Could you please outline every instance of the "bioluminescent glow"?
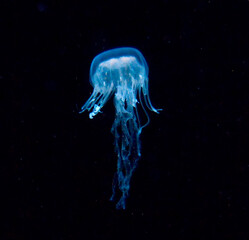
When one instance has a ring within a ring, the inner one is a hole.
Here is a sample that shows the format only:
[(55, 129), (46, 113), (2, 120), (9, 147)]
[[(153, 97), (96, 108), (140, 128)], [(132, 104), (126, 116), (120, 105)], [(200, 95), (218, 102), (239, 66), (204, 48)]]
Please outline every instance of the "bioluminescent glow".
[[(113, 193), (110, 199), (114, 200), (117, 187), (121, 190), (122, 195), (115, 207), (118, 209), (120, 208), (125, 209), (126, 199), (128, 196), (131, 178), (141, 154), (140, 134), (143, 128), (148, 125), (150, 120), (144, 105), (150, 110), (158, 113), (158, 109), (155, 109), (152, 105), (149, 97), (148, 82), (148, 66), (141, 52), (134, 48), (125, 47), (123, 48), (118, 48), (106, 51), (96, 56), (92, 62), (90, 70), (90, 82), (94, 89), (92, 94), (86, 103), (82, 106), (80, 114), (86, 110), (90, 111), (89, 118), (91, 119), (98, 114), (110, 97), (114, 94), (114, 103), (116, 110), (116, 116), (111, 131), (114, 134), (115, 140), (114, 144), (117, 155), (117, 171), (114, 176), (112, 189)], [(147, 122), (143, 125), (140, 124), (137, 107), (139, 103), (147, 118)]]

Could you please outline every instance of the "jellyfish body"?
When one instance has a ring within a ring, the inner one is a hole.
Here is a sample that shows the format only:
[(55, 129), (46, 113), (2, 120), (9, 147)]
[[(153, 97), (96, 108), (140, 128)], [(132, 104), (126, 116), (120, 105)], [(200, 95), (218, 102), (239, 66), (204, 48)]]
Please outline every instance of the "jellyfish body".
[[(114, 93), (114, 103), (116, 110), (115, 119), (111, 131), (115, 138), (114, 144), (117, 155), (117, 171), (114, 175), (111, 200), (113, 201), (118, 187), (122, 193), (121, 197), (115, 207), (125, 209), (125, 202), (129, 191), (131, 178), (141, 154), (140, 135), (143, 127), (149, 124), (150, 119), (144, 105), (150, 110), (158, 113), (158, 110), (153, 107), (149, 98), (148, 83), (148, 66), (141, 52), (134, 48), (125, 47), (123, 48), (118, 48), (106, 51), (96, 56), (92, 62), (90, 70), (90, 82), (94, 89), (92, 94), (86, 103), (81, 108), (81, 113), (86, 110), (90, 111), (89, 118), (92, 119), (95, 115), (99, 113), (101, 109)], [(137, 107), (137, 104), (140, 104), (147, 118), (147, 122), (143, 125), (140, 124)]]

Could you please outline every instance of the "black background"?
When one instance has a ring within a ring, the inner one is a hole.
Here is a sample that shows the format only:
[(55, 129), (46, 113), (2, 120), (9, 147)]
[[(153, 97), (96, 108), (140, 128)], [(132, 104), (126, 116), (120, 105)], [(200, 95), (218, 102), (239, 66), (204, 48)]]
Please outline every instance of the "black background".
[[(1, 92), (1, 130), (2, 142), (1, 174), (3, 186), (1, 190), (2, 208), (1, 239), (56, 239), (113, 239), (248, 239), (248, 187), (249, 161), (245, 155), (248, 147), (248, 92), (247, 88), (249, 60), (248, 50), (249, 36), (249, 1), (184, 0), (146, 1), (44, 1), (12, 1), (1, 1), (0, 46), (2, 63), (0, 68)], [(150, 71), (150, 95), (153, 106), (164, 109), (159, 115), (150, 112), (151, 122), (141, 135), (142, 147), (142, 157), (132, 179), (126, 211), (115, 210), (115, 203), (110, 202), (112, 178), (116, 168), (116, 157), (113, 144), (114, 139), (110, 131), (115, 111), (111, 99), (103, 109), (103, 113), (90, 121), (87, 113), (79, 114), (80, 108), (91, 94), (92, 87), (89, 83), (89, 70), (92, 59), (102, 51), (121, 46), (131, 46), (139, 49), (147, 60)]]

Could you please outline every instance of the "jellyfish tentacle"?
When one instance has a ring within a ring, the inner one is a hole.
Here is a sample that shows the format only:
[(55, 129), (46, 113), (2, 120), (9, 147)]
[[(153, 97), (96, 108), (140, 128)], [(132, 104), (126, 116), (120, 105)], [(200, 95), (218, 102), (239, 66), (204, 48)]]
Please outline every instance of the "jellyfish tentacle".
[(78, 113), (82, 113), (86, 110), (87, 110), (89, 111), (92, 107), (96, 101), (96, 97), (98, 96), (99, 92), (97, 92), (94, 88), (94, 90), (90, 97), (85, 104), (81, 107), (81, 111)]
[[(118, 157), (117, 168), (117, 175), (113, 183), (113, 193), (111, 199), (113, 200), (115, 195), (116, 185), (117, 180), (119, 188), (122, 193), (122, 195), (119, 201), (116, 206), (118, 208), (125, 208), (125, 201), (128, 195), (131, 177), (133, 172), (136, 168), (137, 162), (140, 156), (140, 145), (139, 141), (138, 120), (136, 114), (133, 109), (133, 105), (127, 104), (126, 109), (124, 103), (122, 94), (116, 94), (115, 97), (116, 117), (112, 128), (112, 132), (115, 136), (115, 149), (117, 153)], [(121, 130), (121, 135), (117, 134), (119, 126)]]
[(98, 99), (94, 105), (93, 108), (92, 112), (89, 114), (89, 118), (91, 119), (100, 112), (101, 109), (105, 104), (110, 97), (112, 92), (113, 91), (108, 91), (107, 93), (103, 94), (101, 94), (101, 98), (98, 98)]
[(150, 119), (148, 114), (144, 106), (141, 95), (141, 88), (139, 88), (139, 95), (138, 93), (139, 97), (140, 103), (145, 114), (147, 119), (147, 122), (143, 125), (140, 127), (139, 131), (141, 134), (142, 129), (147, 126), (150, 122)]
[(159, 111), (162, 111), (162, 109), (158, 109), (154, 108), (150, 100), (149, 93), (148, 82), (148, 78), (144, 80), (144, 86), (142, 90), (146, 106), (148, 107), (148, 109), (154, 112), (159, 114)]
[(111, 96), (113, 91), (113, 84), (111, 84), (111, 87), (106, 90), (101, 92), (95, 89), (91, 96), (88, 100), (82, 107), (80, 113), (84, 112), (86, 110), (91, 111), (90, 115), (89, 113), (89, 118), (91, 119), (100, 112), (101, 109), (105, 104)]

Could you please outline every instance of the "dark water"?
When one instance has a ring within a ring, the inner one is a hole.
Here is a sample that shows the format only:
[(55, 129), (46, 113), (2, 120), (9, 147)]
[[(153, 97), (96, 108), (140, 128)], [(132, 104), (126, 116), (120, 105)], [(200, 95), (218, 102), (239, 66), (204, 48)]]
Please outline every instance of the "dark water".
[[(0, 90), (2, 153), (0, 168), (3, 186), (1, 190), (3, 224), (0, 236), (2, 240), (37, 239), (138, 239), (248, 239), (248, 186), (249, 162), (247, 157), (249, 121), (247, 80), (249, 63), (248, 54), (249, 31), (248, 1), (152, 1), (148, 2), (132, 1), (119, 2), (103, 1), (90, 3), (83, 1), (13, 1), (2, 1), (0, 28), (1, 43)], [(102, 51), (123, 46), (135, 47), (142, 52), (148, 63), (150, 71), (149, 76), (150, 97), (154, 107), (164, 109), (159, 115), (150, 112), (151, 122), (141, 135), (142, 155), (132, 179), (126, 211), (115, 210), (115, 203), (110, 202), (112, 180), (116, 167), (116, 157), (113, 144), (114, 140), (110, 131), (115, 115), (112, 98), (103, 109), (103, 113), (90, 121), (86, 113), (78, 114), (81, 106), (88, 98), (92, 90), (89, 80), (89, 70), (92, 59)]]

